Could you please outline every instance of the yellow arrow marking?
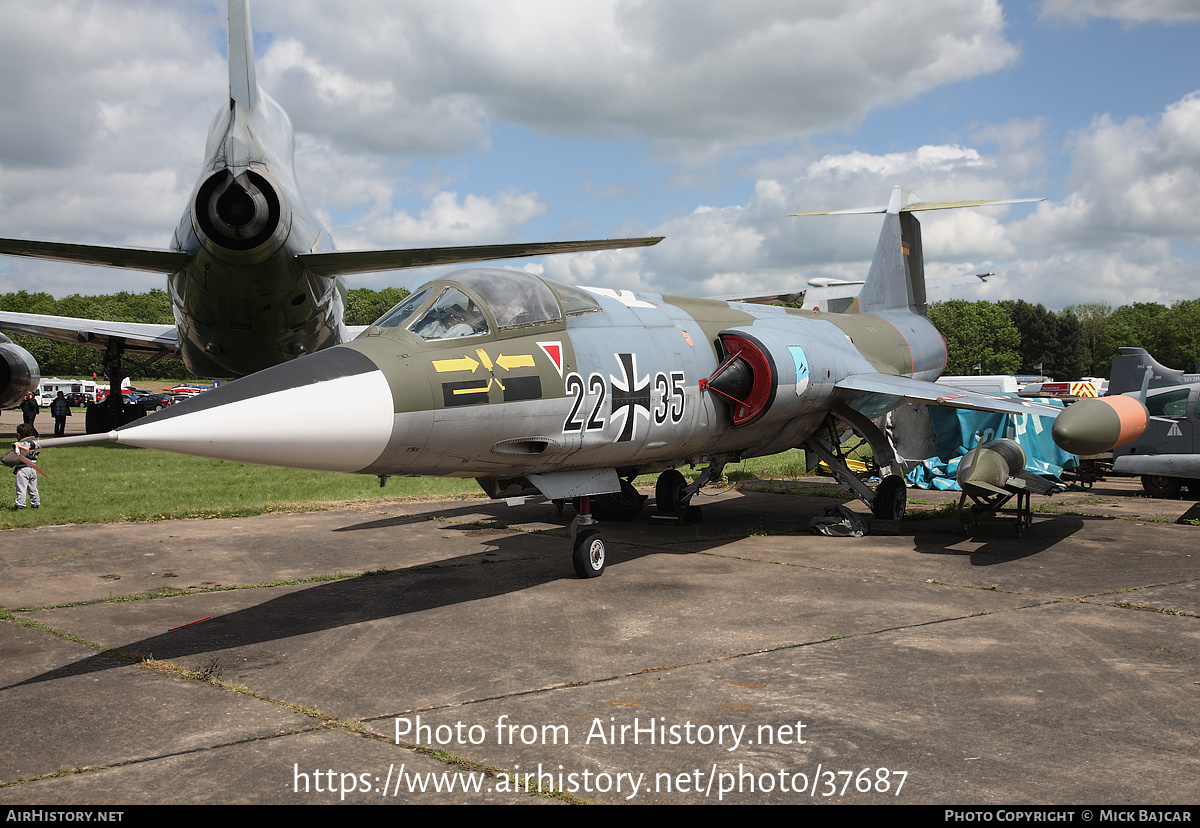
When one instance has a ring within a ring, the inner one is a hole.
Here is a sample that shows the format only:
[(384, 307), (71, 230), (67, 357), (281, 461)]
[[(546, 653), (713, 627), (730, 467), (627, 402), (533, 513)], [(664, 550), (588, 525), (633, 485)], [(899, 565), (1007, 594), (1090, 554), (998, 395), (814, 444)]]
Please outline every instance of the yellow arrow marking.
[(464, 371), (474, 372), (480, 363), (468, 356), (454, 359), (432, 360), (435, 371), (441, 373), (445, 372)]
[(493, 363), (483, 348), (479, 348), (476, 352), (485, 368), (489, 371), (493, 371)]
[(515, 368), (528, 367), (535, 367), (534, 357), (530, 354), (509, 356), (501, 355), (497, 357), (496, 364), (508, 371), (510, 371)]

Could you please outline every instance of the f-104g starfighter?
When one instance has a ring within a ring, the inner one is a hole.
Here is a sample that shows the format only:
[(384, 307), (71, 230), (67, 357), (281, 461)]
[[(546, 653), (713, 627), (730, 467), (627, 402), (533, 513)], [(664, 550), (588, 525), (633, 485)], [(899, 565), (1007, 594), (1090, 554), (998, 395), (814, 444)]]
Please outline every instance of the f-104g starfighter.
[[(645, 500), (629, 482), (638, 474), (658, 472), (657, 508), (671, 514), (682, 514), (692, 496), (730, 462), (803, 446), (814, 464), (821, 458), (881, 517), (899, 519), (906, 506), (905, 485), (893, 453), (874, 420), (904, 400), (934, 405), (1055, 417), (1063, 410), (1033, 402), (935, 385), (947, 360), (945, 341), (927, 317), (918, 211), (1004, 202), (921, 202), (897, 188), (887, 206), (847, 212), (883, 212), (886, 218), (870, 270), (856, 304), (846, 313), (825, 313), (775, 306), (569, 286), (522, 271), (466, 268), (422, 286), (353, 341), (253, 374), (103, 435), (46, 441), (46, 445), (103, 440), (242, 462), (373, 475), (473, 476), (493, 498), (538, 493), (556, 502), (575, 500), (579, 513), (572, 523), (574, 568), (582, 578), (600, 575), (606, 564), (605, 544), (595, 517), (635, 517)], [(874, 491), (852, 474), (837, 449), (849, 430), (866, 437), (881, 468), (889, 473)], [(690, 485), (677, 468), (698, 463), (706, 468)]]

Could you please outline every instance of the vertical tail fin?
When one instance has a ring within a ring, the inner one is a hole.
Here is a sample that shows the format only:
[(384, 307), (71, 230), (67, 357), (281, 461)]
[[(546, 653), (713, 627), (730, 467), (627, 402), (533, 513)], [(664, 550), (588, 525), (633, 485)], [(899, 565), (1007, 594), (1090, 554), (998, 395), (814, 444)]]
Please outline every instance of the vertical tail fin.
[(1149, 372), (1148, 388), (1159, 388), (1180, 385), (1200, 380), (1200, 376), (1169, 368), (1159, 363), (1145, 349), (1138, 347), (1124, 346), (1118, 348), (1118, 353), (1112, 362), (1108, 394), (1111, 395), (1135, 392), (1142, 388)]
[(926, 300), (920, 226), (916, 218), (909, 213), (901, 211), (910, 204), (919, 203), (914, 194), (895, 187), (886, 210), (886, 215), (869, 273), (859, 296), (857, 307), (860, 312), (867, 313), (904, 309), (924, 314), (926, 309)]
[(241, 105), (248, 111), (253, 111), (257, 103), (258, 91), (255, 74), (252, 35), (248, 0), (228, 0), (228, 44), (229, 66), (229, 90), (231, 100)]
[(918, 211), (987, 205), (1038, 202), (1044, 198), (939, 202), (920, 202), (916, 195), (896, 186), (887, 206), (830, 211), (822, 211), (792, 214), (798, 216), (886, 213), (884, 223), (869, 272), (856, 304), (850, 308), (866, 314), (895, 310), (906, 310), (924, 315), (927, 306), (920, 225), (913, 213)]

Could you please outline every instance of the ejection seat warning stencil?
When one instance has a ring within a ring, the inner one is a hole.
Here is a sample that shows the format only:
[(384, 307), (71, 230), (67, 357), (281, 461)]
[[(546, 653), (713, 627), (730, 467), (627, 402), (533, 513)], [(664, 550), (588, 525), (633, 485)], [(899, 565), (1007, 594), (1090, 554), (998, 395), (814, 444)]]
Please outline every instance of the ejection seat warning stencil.
[[(471, 380), (442, 383), (444, 407), (453, 407), (489, 403), (492, 386), (500, 388), (503, 393), (503, 402), (509, 402), (540, 399), (542, 395), (541, 381), (539, 375), (525, 376), (506, 376), (513, 370), (523, 368), (536, 368), (533, 354), (501, 354), (493, 360), (483, 347), (475, 350), (477, 359), (465, 354), (461, 357), (433, 360), (433, 367), (437, 373), (464, 372), (475, 374), (480, 367), (491, 375), (488, 379)], [(505, 378), (496, 374), (498, 369)]]

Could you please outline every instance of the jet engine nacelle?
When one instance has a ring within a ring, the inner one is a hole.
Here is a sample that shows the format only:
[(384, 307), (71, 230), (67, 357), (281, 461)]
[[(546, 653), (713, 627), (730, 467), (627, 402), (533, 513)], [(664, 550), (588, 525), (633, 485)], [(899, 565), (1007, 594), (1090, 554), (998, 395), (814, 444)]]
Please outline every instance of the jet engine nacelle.
[(38, 391), (41, 377), (39, 366), (31, 353), (13, 342), (4, 335), (0, 333), (0, 408), (10, 408), (16, 406), (28, 391)]
[(279, 189), (267, 173), (249, 169), (235, 176), (229, 169), (218, 169), (199, 186), (192, 210), (193, 229), (203, 246), (219, 259), (236, 264), (252, 264), (264, 260), (279, 250), (286, 243), (291, 223), (291, 210), (286, 198), (280, 199)]

